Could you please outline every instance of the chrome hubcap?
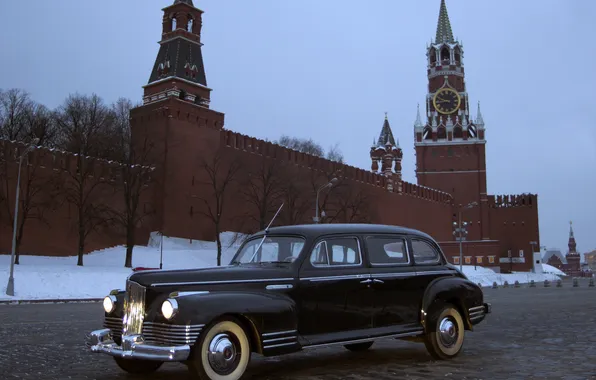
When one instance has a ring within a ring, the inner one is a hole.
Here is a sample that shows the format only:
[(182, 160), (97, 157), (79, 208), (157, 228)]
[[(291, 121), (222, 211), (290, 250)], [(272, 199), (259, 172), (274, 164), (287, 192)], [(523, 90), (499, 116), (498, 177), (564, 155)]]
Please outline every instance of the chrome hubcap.
[(238, 365), (240, 357), (240, 353), (237, 348), (239, 345), (235, 344), (234, 338), (225, 333), (214, 336), (210, 343), (208, 350), (208, 360), (211, 367), (215, 372), (221, 375), (226, 375), (234, 371)]
[(439, 325), (439, 335), (441, 343), (445, 346), (448, 347), (452, 346), (457, 340), (458, 334), (456, 325), (448, 318), (444, 318)]

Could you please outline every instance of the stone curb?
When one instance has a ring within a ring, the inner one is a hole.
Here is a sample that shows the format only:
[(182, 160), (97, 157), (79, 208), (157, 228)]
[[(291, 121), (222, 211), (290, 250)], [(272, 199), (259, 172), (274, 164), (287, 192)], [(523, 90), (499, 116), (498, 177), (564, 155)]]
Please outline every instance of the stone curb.
[(94, 303), (101, 302), (104, 298), (84, 298), (80, 299), (45, 299), (23, 300), (0, 300), (0, 305), (10, 305), (31, 304), (47, 304), (70, 303)]

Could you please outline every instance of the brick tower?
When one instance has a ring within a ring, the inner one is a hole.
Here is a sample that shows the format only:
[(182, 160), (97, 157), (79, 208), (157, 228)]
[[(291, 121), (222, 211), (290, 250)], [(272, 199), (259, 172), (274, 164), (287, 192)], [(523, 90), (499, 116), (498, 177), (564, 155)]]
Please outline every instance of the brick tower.
[[(379, 172), (387, 178), (387, 190), (394, 192), (402, 192), (402, 186), (401, 161), (403, 156), (403, 152), (399, 145), (399, 141), (394, 138), (388, 119), (387, 114), (385, 114), (385, 119), (378, 139), (374, 140), (370, 150), (370, 155), (372, 162), (372, 171), (376, 173)], [(379, 163), (381, 163), (381, 167), (379, 169)]]
[(427, 68), (428, 86), (424, 122), (419, 109), (414, 125), (417, 181), (420, 185), (442, 190), (453, 195), (455, 207), (464, 206), (476, 201), (476, 206), (463, 212), (465, 220), (474, 221), (469, 230), (468, 240), (489, 240), (489, 214), (486, 179), (485, 146), (486, 142), (484, 124), (479, 103), (475, 121), (470, 114), (469, 98), (465, 83), (464, 56), (463, 46), (453, 35), (445, 0), (441, 0), (440, 9), (435, 39), (427, 48)]
[[(224, 123), (224, 114), (210, 108), (211, 89), (207, 85), (202, 53), (201, 31), (203, 11), (194, 6), (193, 0), (171, 0), (173, 5), (163, 8), (163, 28), (159, 51), (148, 82), (144, 87), (143, 105), (131, 110), (131, 126), (134, 143), (138, 147), (149, 147), (148, 159), (157, 166), (155, 189), (151, 202), (155, 221), (149, 228), (153, 231), (159, 231), (166, 235), (175, 235), (181, 237), (196, 236), (198, 219), (192, 217), (197, 207), (194, 203), (198, 187), (194, 184), (204, 182), (204, 174), (199, 168), (202, 161), (214, 156), (220, 145), (220, 136)], [(209, 232), (204, 232), (199, 238), (210, 238)]]
[(572, 227), (572, 223), (570, 220), (570, 225), (568, 245), (568, 251), (565, 257), (566, 257), (568, 269), (568, 274), (573, 275), (579, 275), (581, 270), (580, 259), (581, 259), (580, 255), (577, 251), (576, 242), (574, 237), (574, 233)]
[(208, 107), (210, 100), (211, 89), (207, 87), (206, 78), (201, 48), (202, 11), (195, 7), (192, 0), (175, 0), (171, 6), (164, 8), (162, 40), (160, 42), (160, 49), (148, 83), (144, 88), (144, 105), (149, 103), (173, 96), (185, 101)]

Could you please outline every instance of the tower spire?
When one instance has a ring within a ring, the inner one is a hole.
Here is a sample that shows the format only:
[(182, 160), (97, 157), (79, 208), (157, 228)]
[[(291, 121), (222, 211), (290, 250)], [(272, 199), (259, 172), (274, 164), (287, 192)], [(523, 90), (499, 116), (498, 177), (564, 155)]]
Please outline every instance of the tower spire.
[(455, 42), (449, 18), (446, 4), (445, 0), (441, 0), (440, 11), (438, 21), (436, 34), (435, 43), (440, 43), (447, 42), (451, 43)]
[(476, 123), (476, 124), (480, 126), (484, 126), (484, 122), (480, 107), (480, 102), (478, 102), (477, 114)]
[(194, 7), (193, 0), (175, 0), (173, 5), (180, 4), (186, 4), (191, 6)]
[(572, 221), (570, 221), (569, 224), (570, 224), (569, 237), (568, 244), (568, 248), (569, 250), (568, 255), (576, 255), (578, 254), (577, 251), (576, 243), (572, 226)]

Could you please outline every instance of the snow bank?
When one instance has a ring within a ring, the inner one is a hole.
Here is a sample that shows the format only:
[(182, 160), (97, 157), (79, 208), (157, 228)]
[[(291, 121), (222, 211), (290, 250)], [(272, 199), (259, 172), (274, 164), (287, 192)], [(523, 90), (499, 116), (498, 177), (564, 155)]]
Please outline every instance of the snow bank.
[[(5, 294), (9, 273), (10, 255), (0, 255), (0, 300), (70, 299), (93, 298), (102, 298), (113, 289), (123, 287), (127, 277), (132, 273), (131, 269), (124, 268), (126, 247), (119, 246), (100, 250), (84, 256), (84, 267), (76, 266), (77, 257), (63, 257), (21, 256), (20, 260), (21, 264), (15, 266), (15, 297), (10, 297)], [(217, 265), (216, 256), (216, 242), (163, 237), (163, 269), (179, 269), (213, 267)], [(463, 271), (469, 279), (484, 286), (490, 286), (495, 282), (501, 286), (505, 280), (512, 284), (517, 280), (521, 283), (527, 283), (531, 280), (542, 283), (545, 279), (558, 280), (559, 269), (544, 265), (546, 271), (552, 272), (543, 274), (527, 273), (499, 274), (487, 268), (470, 266), (463, 266)], [(136, 246), (133, 253), (133, 267), (159, 268), (161, 236), (153, 233), (147, 246)], [(222, 266), (229, 262), (246, 236), (231, 232), (221, 233), (222, 247)]]
[(559, 279), (558, 275), (551, 273), (537, 273), (525, 272), (503, 273), (498, 273), (488, 268), (478, 267), (474, 268), (474, 266), (464, 265), (462, 268), (465, 275), (472, 281), (483, 286), (491, 286), (495, 282), (499, 285), (503, 285), (506, 280), (512, 286), (517, 280), (520, 284), (525, 283), (530, 283), (531, 279), (537, 282), (542, 282), (547, 279), (550, 281), (555, 281)]
[(564, 272), (555, 267), (548, 264), (543, 263), (539, 265), (543, 266), (542, 267), (543, 272), (546, 273), (554, 274), (558, 276), (568, 276)]
[[(0, 274), (1, 288), (0, 300), (15, 300), (101, 298), (108, 294), (110, 290), (123, 287), (126, 279), (133, 271), (124, 267), (126, 249), (123, 245), (96, 251), (84, 256), (84, 267), (77, 266), (77, 257), (20, 256), (20, 265), (15, 265), (15, 297), (6, 296), (6, 287), (9, 275), (10, 255), (0, 255)], [(163, 269), (174, 269), (199, 268), (217, 266), (216, 243), (210, 242), (164, 237), (163, 258)], [(132, 267), (159, 268), (160, 258), (160, 250), (159, 243), (162, 239), (156, 238), (147, 246), (135, 246), (133, 253)], [(222, 244), (222, 265), (229, 263), (239, 246), (241, 241), (235, 233), (226, 232), (221, 234)]]

